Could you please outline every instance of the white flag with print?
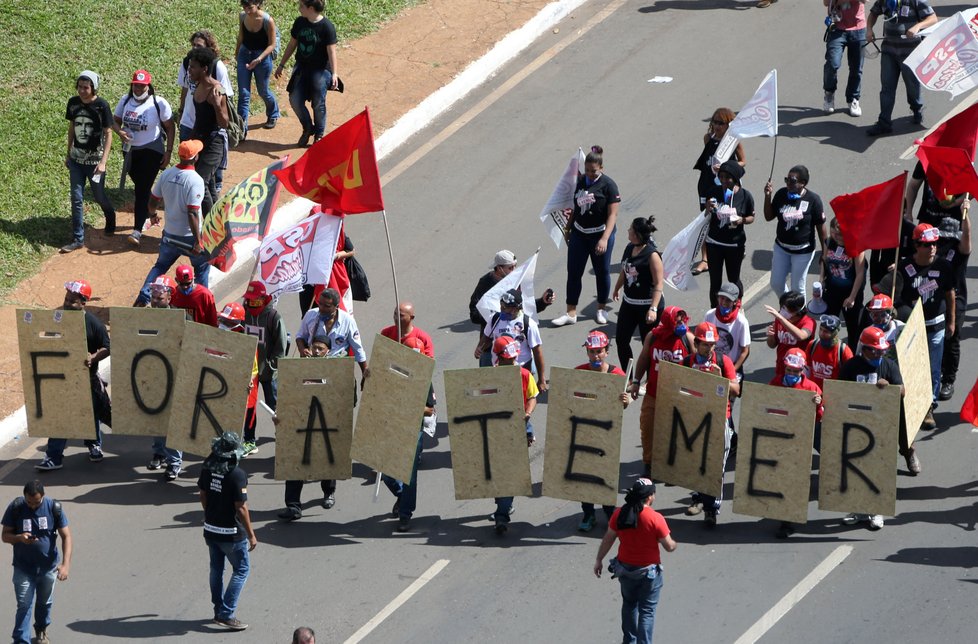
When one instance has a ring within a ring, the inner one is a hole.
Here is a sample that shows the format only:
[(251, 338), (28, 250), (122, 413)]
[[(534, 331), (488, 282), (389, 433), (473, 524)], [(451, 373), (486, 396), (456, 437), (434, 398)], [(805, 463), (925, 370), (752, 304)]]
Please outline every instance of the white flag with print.
[(491, 322), (492, 316), (500, 311), (500, 299), (503, 294), (512, 289), (520, 289), (523, 299), (522, 311), (535, 321), (539, 321), (535, 303), (534, 280), (535, 266), (540, 248), (527, 260), (485, 293), (476, 306), (486, 322)]
[(975, 34), (975, 30), (978, 26), (978, 16), (971, 23), (959, 12), (937, 24), (903, 62), (913, 73), (924, 87), (933, 91), (945, 91), (951, 93), (951, 99), (978, 86), (978, 39)]
[(699, 255), (701, 246), (708, 230), (709, 219), (701, 212), (695, 219), (669, 241), (662, 255), (665, 282), (679, 291), (696, 290), (698, 287), (691, 274), (691, 268), (695, 258)]
[(302, 290), (304, 284), (328, 284), (343, 222), (343, 218), (323, 213), (317, 213), (302, 220), (292, 227), (264, 239), (258, 251), (259, 263), (258, 279), (264, 283), (270, 297), (286, 292), (297, 292)]
[(569, 215), (573, 209), (576, 184), (580, 174), (583, 170), (585, 156), (583, 151), (580, 147), (577, 153), (572, 157), (565, 171), (555, 187), (548, 201), (543, 208), (539, 217), (546, 228), (549, 236), (555, 244), (558, 250), (561, 249)]
[(777, 93), (777, 73), (775, 68), (766, 76), (753, 96), (729, 125), (728, 134), (738, 139), (742, 139), (760, 136), (776, 136), (778, 132), (777, 110), (778, 106)]

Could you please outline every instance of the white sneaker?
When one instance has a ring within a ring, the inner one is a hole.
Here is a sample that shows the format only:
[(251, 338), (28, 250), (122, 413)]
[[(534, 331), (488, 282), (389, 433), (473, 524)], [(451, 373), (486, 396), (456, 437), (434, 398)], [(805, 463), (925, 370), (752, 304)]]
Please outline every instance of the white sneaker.
[(825, 92), (824, 97), (823, 105), (823, 109), (826, 114), (830, 114), (834, 113), (834, 93)]
[(576, 315), (572, 316), (566, 313), (559, 317), (552, 320), (552, 324), (559, 327), (576, 323), (577, 319)]
[(862, 114), (862, 112), (858, 99), (853, 99), (851, 103), (849, 103), (849, 112), (850, 116), (855, 117), (860, 117)]
[(598, 324), (608, 324), (608, 319), (607, 314), (605, 309), (598, 309), (596, 315), (596, 320)]
[(884, 523), (883, 515), (872, 515), (868, 517), (869, 529), (874, 531), (879, 530), (883, 527)]
[(139, 246), (140, 242), (141, 234), (139, 231), (133, 231), (127, 238), (128, 242), (133, 246)]

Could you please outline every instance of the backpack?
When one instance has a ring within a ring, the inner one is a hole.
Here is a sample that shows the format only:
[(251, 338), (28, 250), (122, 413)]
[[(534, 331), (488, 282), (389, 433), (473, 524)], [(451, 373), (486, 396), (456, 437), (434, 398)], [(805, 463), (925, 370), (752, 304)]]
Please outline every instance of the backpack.
[[(18, 496), (12, 503), (11, 509), (16, 512), (18, 521), (22, 521), (21, 513), (23, 507), (26, 507), (26, 502), (23, 496)], [(63, 519), (63, 509), (61, 503), (55, 500), (52, 500), (52, 513), (55, 519), (55, 523), (58, 524), (62, 523)], [(51, 530), (56, 530), (58, 526), (53, 526)]]
[(222, 88), (222, 93), (225, 97), (228, 114), (228, 125), (226, 129), (228, 145), (229, 149), (237, 147), (247, 136), (245, 127), (245, 123), (238, 111), (233, 96), (226, 94)]
[(348, 256), (344, 261), (348, 275), (352, 297), (356, 301), (367, 302), (371, 294), (367, 276), (362, 266), (354, 256)]
[[(807, 357), (809, 365), (812, 364), (814, 357), (814, 351), (819, 340), (817, 338), (813, 338), (809, 343), (806, 350)], [(845, 361), (843, 359), (844, 343), (838, 340), (837, 349), (837, 365), (841, 370), (841, 368)]]
[[(500, 318), (500, 312), (495, 312), (491, 318), (489, 325), (491, 325), (493, 332)], [(524, 333), (528, 333), (529, 327), (529, 322), (528, 315), (524, 312), (522, 318)], [(530, 372), (534, 371), (534, 356), (531, 348), (530, 359), (526, 367)], [(508, 337), (514, 337), (508, 334), (502, 334)], [(491, 345), (490, 350), (491, 352)]]

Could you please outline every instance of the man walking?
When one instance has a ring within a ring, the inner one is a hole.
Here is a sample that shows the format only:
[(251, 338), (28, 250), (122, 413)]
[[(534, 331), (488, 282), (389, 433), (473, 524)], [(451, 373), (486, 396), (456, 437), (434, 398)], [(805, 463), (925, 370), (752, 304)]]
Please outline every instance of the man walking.
[[(50, 644), (46, 632), (51, 622), (50, 616), (55, 582), (68, 580), (72, 551), (72, 541), (67, 519), (59, 502), (45, 497), (43, 484), (35, 479), (24, 486), (23, 495), (9, 504), (2, 518), (2, 541), (13, 545), (13, 582), (17, 605), (14, 629), (12, 635), (14, 644), (30, 644), (30, 627), (32, 604), (36, 596), (35, 628), (37, 644)], [(64, 552), (62, 562), (58, 565), (57, 536), (61, 536)]]

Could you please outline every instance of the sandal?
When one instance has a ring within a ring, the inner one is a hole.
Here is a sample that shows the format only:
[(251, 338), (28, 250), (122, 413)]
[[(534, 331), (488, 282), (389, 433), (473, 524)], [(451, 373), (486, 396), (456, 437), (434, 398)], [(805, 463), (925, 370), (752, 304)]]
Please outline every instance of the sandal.
[(708, 264), (706, 260), (701, 260), (691, 269), (691, 274), (695, 276), (708, 271)]
[(761, 0), (755, 5), (759, 8), (765, 8), (769, 7), (772, 3), (778, 1), (776, 0)]

